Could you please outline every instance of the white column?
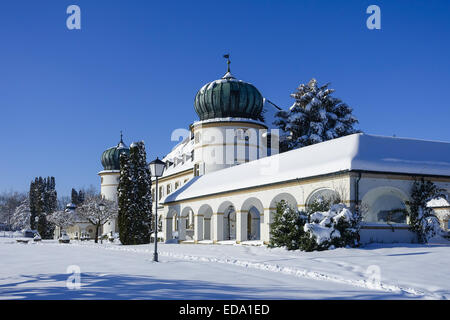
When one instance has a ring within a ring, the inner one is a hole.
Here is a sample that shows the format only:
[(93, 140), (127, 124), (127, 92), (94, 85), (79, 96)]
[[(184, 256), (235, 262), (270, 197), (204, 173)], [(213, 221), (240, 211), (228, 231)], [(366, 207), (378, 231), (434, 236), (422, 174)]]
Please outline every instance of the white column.
[(246, 211), (236, 211), (236, 241), (239, 242), (246, 241), (247, 239), (247, 216), (248, 212)]
[(214, 233), (213, 231), (213, 241), (215, 242), (219, 241), (223, 241), (224, 237), (223, 232), (223, 217), (224, 217), (223, 213), (218, 213), (220, 212), (213, 214), (212, 219)]
[(164, 240), (167, 241), (172, 239), (172, 217), (163, 217), (163, 221), (162, 226), (164, 236)]
[(179, 217), (178, 227), (179, 241), (183, 241), (186, 240), (186, 218), (188, 217)]
[(273, 212), (272, 214), (270, 208), (264, 208), (264, 214), (260, 216), (263, 222), (261, 225), (261, 240), (267, 243), (270, 241), (270, 223), (272, 222), (271, 219), (273, 219)]
[(194, 240), (195, 242), (203, 240), (203, 215), (198, 214), (194, 214)]

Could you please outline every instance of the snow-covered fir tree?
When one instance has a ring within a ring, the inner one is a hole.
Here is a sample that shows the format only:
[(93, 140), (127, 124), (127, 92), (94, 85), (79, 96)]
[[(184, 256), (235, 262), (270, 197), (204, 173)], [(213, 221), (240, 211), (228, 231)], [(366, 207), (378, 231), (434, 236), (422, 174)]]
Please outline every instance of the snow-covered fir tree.
[(152, 231), (152, 209), (151, 186), (151, 176), (147, 165), (146, 158), (145, 146), (143, 142), (137, 142), (130, 145), (130, 155), (122, 154), (120, 157), (120, 166), (121, 170), (118, 191), (119, 214), (118, 218), (119, 236), (122, 244), (142, 244), (150, 242), (150, 235)]
[(426, 243), (434, 236), (440, 232), (439, 219), (433, 213), (432, 208), (428, 207), (427, 203), (433, 199), (446, 198), (446, 196), (443, 191), (430, 181), (426, 181), (422, 178), (421, 180), (416, 180), (413, 184), (411, 191), (411, 200), (409, 204), (409, 222), (411, 230), (417, 234), (419, 243)]
[[(37, 230), (43, 239), (51, 239), (53, 236), (54, 226), (51, 222), (47, 220), (47, 216), (56, 211), (58, 206), (55, 180), (55, 177), (49, 177), (45, 179), (41, 177), (37, 177), (30, 185), (29, 199), (30, 207), (30, 224), (31, 228)], [(37, 224), (36, 221), (36, 216), (37, 218)]]
[(300, 249), (300, 239), (303, 233), (303, 227), (306, 221), (306, 216), (295, 209), (290, 207), (285, 201), (280, 201), (277, 205), (273, 221), (270, 225), (270, 240), (269, 247), (285, 247), (289, 250), (293, 250)]
[(322, 142), (358, 132), (353, 126), (359, 121), (352, 114), (352, 109), (341, 100), (332, 96), (333, 89), (328, 88), (329, 84), (319, 86), (316, 79), (311, 79), (308, 84), (301, 84), (295, 93), (290, 95), (296, 100), (289, 110), (279, 111), (276, 115), (278, 119), (274, 122), (282, 131), (282, 135), (280, 141), (280, 150), (285, 151)]

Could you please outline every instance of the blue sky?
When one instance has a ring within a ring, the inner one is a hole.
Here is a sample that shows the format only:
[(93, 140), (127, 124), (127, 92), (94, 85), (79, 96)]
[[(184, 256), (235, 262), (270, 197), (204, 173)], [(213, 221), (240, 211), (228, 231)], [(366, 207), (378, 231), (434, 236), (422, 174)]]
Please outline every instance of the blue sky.
[[(321, 83), (329, 82), (336, 91), (335, 95), (349, 104), (360, 122), (359, 128), (368, 133), (450, 141), (448, 89), (450, 82), (450, 20), (450, 1), (354, 1), (250, 0), (206, 1), (70, 0), (38, 1), (4, 0), (0, 9), (0, 136), (2, 141), (0, 163), (0, 192), (11, 189), (25, 191), (35, 176), (55, 176), (59, 195), (68, 195), (72, 187), (99, 186), (100, 156), (105, 149), (118, 143), (121, 129), (126, 143), (145, 140), (149, 160), (166, 154), (174, 144), (169, 138), (175, 128), (185, 128), (198, 118), (192, 105), (196, 92), (205, 83), (221, 77), (227, 69), (222, 54), (231, 53), (232, 73), (238, 78), (252, 83), (269, 99), (285, 109), (294, 102), (289, 96), (298, 86), (314, 77)], [(81, 9), (81, 30), (68, 30), (66, 26), (66, 7), (76, 3)], [(366, 9), (371, 3), (381, 7), (381, 30), (368, 30), (366, 26)]]

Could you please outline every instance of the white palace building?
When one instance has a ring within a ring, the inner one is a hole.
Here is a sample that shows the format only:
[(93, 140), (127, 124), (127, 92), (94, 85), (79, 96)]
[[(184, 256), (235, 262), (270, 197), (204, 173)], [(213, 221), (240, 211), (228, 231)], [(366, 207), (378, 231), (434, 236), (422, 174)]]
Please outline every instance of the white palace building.
[[(359, 133), (282, 153), (278, 153), (278, 132), (273, 124), (274, 114), (280, 109), (263, 97), (253, 85), (237, 79), (228, 71), (222, 78), (206, 84), (197, 93), (194, 104), (199, 120), (191, 124), (184, 139), (163, 159), (166, 163), (164, 174), (158, 181), (158, 215), (162, 225), (162, 233), (165, 241), (176, 239), (181, 242), (194, 243), (241, 242), (258, 240), (267, 244), (270, 238), (270, 225), (278, 202), (283, 200), (293, 207), (303, 211), (315, 200), (327, 197), (338, 197), (353, 210), (358, 206), (363, 214), (363, 226), (360, 234), (362, 243), (375, 242), (415, 242), (415, 235), (408, 230), (406, 213), (413, 181), (423, 177), (450, 193), (450, 143), (404, 138), (377, 136)], [(130, 152), (122, 140), (118, 145), (105, 151), (102, 156), (103, 171), (99, 172), (101, 179), (101, 192), (107, 199), (116, 200), (119, 176), (119, 156), (121, 152)], [(443, 230), (448, 230), (450, 207), (448, 200), (441, 199), (430, 204), (440, 219)], [(116, 232), (117, 227), (115, 221), (110, 221), (104, 226), (103, 233)]]

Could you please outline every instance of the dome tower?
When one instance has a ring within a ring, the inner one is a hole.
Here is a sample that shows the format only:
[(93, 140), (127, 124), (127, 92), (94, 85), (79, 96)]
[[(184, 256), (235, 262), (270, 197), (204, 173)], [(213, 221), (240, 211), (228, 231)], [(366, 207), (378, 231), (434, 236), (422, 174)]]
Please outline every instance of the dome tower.
[(230, 71), (230, 60), (228, 54), (223, 56), (227, 59), (227, 72), (222, 78), (205, 84), (196, 94), (194, 102), (194, 108), (200, 120), (193, 123), (191, 127), (194, 139), (194, 175), (201, 175), (235, 165), (258, 159), (267, 156), (267, 144), (263, 140), (263, 136), (267, 129), (262, 117), (263, 103), (263, 97), (257, 88), (251, 84), (235, 78)]

